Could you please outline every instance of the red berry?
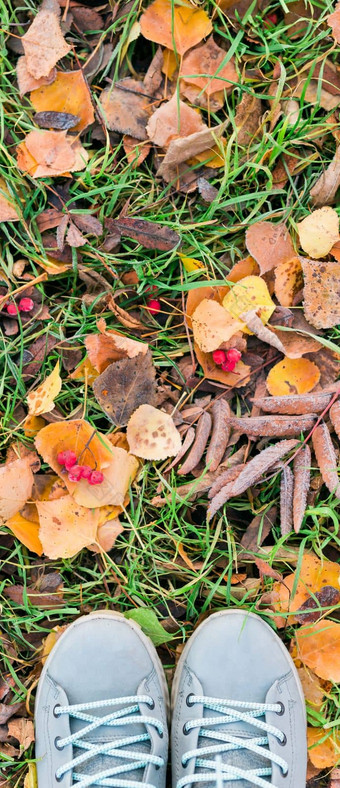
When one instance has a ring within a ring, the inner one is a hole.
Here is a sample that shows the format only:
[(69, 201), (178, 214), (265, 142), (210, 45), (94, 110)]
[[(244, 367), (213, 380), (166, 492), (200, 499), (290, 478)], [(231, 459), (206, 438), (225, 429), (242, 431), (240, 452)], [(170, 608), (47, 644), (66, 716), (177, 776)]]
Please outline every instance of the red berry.
[(226, 354), (224, 350), (214, 350), (212, 354), (213, 359), (216, 365), (222, 365), (226, 360)]
[(149, 286), (145, 288), (145, 293), (153, 292), (154, 294), (158, 292), (158, 288), (157, 285), (149, 285)]
[(229, 362), (233, 362), (235, 365), (241, 358), (241, 352), (235, 348), (230, 348), (227, 352), (226, 357), (227, 355), (227, 361)]
[(97, 470), (93, 471), (92, 472), (89, 478), (89, 484), (92, 485), (97, 485), (102, 483), (104, 479), (104, 474), (100, 471), (95, 471)]
[(70, 470), (77, 462), (77, 458), (76, 453), (70, 450), (66, 450), (64, 453), (64, 464), (67, 470)]
[(17, 305), (13, 303), (9, 303), (6, 307), (6, 310), (8, 314), (13, 316), (16, 315), (17, 315), (18, 311)]
[(66, 452), (64, 451), (57, 453), (57, 462), (61, 465), (65, 465), (65, 458)]
[(159, 313), (161, 309), (161, 305), (159, 300), (151, 298), (147, 302), (147, 308), (151, 315), (155, 315)]
[(226, 362), (222, 364), (222, 370), (228, 372), (232, 372), (234, 369), (236, 365), (236, 362), (230, 361), (227, 360)]
[(272, 25), (276, 25), (278, 22), (278, 16), (274, 11), (273, 13), (268, 15), (264, 18), (263, 22), (266, 27), (271, 27)]
[(80, 466), (82, 470), (82, 478), (88, 479), (90, 476), (92, 472), (92, 468), (88, 465), (83, 465), (81, 466)]
[(68, 477), (71, 482), (78, 482), (82, 477), (82, 466), (76, 464), (71, 467), (71, 468), (68, 474)]
[(27, 297), (25, 297), (20, 300), (18, 305), (19, 311), (25, 312), (29, 312), (33, 309), (34, 305), (34, 303), (32, 299)]

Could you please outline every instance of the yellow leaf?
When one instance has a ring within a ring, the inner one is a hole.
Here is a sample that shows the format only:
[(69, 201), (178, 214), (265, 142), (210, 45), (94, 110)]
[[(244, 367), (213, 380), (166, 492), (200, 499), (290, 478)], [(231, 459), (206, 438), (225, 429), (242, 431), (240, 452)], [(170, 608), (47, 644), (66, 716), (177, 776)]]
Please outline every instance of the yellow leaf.
[(284, 306), (288, 307), (294, 304), (294, 298), (303, 287), (303, 279), (302, 268), (300, 260), (297, 256), (291, 259), (291, 260), (280, 263), (275, 269), (275, 294), (280, 304)]
[(99, 374), (91, 363), (89, 358), (85, 358), (73, 372), (68, 376), (72, 379), (77, 380), (86, 380), (91, 386), (95, 380)]
[(181, 447), (181, 438), (170, 415), (148, 404), (143, 404), (132, 415), (127, 426), (127, 438), (131, 452), (138, 457), (149, 460), (163, 460), (178, 453)]
[(259, 275), (259, 267), (257, 263), (251, 255), (235, 263), (230, 271), (227, 276), (228, 282), (236, 283), (247, 277), (251, 275)]
[(30, 763), (28, 767), (28, 771), (26, 775), (25, 774), (24, 784), (24, 788), (38, 788), (37, 777), (36, 764), (34, 763)]
[[(258, 276), (247, 276), (233, 286), (229, 291), (223, 300), (223, 306), (234, 318), (239, 319), (242, 314), (255, 309), (265, 326), (276, 307), (271, 298), (266, 284), (263, 279)], [(243, 331), (248, 334), (252, 333), (243, 322)]]
[(339, 239), (339, 218), (335, 210), (327, 205), (314, 211), (306, 217), (297, 225), (301, 246), (306, 253), (312, 258), (318, 259), (327, 255), (333, 246)]
[(222, 343), (226, 342), (238, 331), (242, 329), (244, 324), (240, 321), (235, 319), (225, 308), (216, 301), (209, 299), (204, 299), (200, 303), (192, 315), (192, 324), (195, 342), (204, 353), (211, 352), (218, 348)]
[(307, 738), (309, 754), (309, 757), (313, 765), (319, 769), (324, 769), (332, 767), (338, 764), (340, 757), (340, 738), (336, 731), (333, 734), (322, 728), (307, 727)]
[(175, 53), (171, 49), (165, 48), (163, 52), (163, 60), (162, 73), (164, 73), (167, 79), (171, 80), (175, 73), (178, 68), (178, 64)]
[(140, 23), (136, 20), (131, 27), (128, 35), (125, 40), (122, 36), (122, 45), (120, 53), (120, 57), (119, 61), (121, 64), (126, 55), (128, 48), (133, 41), (137, 40), (141, 32)]
[(38, 516), (36, 522), (27, 519), (19, 512), (6, 521), (6, 526), (11, 529), (16, 538), (30, 550), (42, 556), (43, 549), (39, 537), (39, 525)]
[(266, 384), (269, 393), (273, 396), (279, 396), (301, 394), (310, 392), (320, 380), (320, 371), (316, 364), (305, 358), (285, 358), (276, 364), (270, 371), (267, 377)]
[(147, 39), (166, 47), (171, 50), (175, 49), (180, 56), (204, 39), (212, 30), (212, 24), (204, 10), (182, 0), (181, 5), (175, 5), (169, 0), (155, 0), (142, 15), (140, 21), (142, 35)]
[(70, 494), (56, 500), (48, 501), (37, 501), (37, 507), (40, 526), (39, 535), (45, 555), (52, 559), (72, 557), (95, 540), (98, 524), (98, 510), (84, 507), (77, 503)]
[(0, 466), (0, 524), (6, 523), (8, 519), (12, 517), (23, 508), (28, 498), (31, 496), (34, 479), (30, 465), (30, 460), (28, 456)]
[(291, 594), (296, 578), (296, 572), (292, 573), (285, 578), (284, 584), (280, 583), (274, 583), (272, 594), (272, 602), (277, 610), (281, 612), (297, 612), (306, 601), (314, 594), (320, 591), (326, 586), (331, 586), (337, 589), (340, 589), (340, 567), (337, 563), (325, 560), (321, 562), (319, 558), (315, 555), (307, 553), (303, 556), (301, 566), (299, 572), (299, 577), (294, 598), (291, 598)]
[(297, 655), (300, 660), (314, 671), (319, 676), (324, 679), (332, 681), (336, 683), (340, 682), (340, 624), (327, 620), (323, 620), (316, 623), (302, 627), (296, 630)]
[(32, 415), (26, 417), (23, 427), (25, 436), (32, 438), (36, 436), (41, 429), (45, 426), (45, 420), (38, 416)]
[(320, 679), (311, 671), (304, 666), (297, 668), (298, 673), (303, 690), (306, 701), (313, 706), (315, 710), (320, 710), (322, 705), (325, 692)]
[(80, 119), (76, 125), (72, 127), (72, 133), (76, 131), (82, 131), (90, 124), (94, 121), (94, 113), (89, 90), (81, 70), (68, 72), (58, 71), (55, 79), (52, 84), (45, 85), (31, 92), (30, 99), (37, 112), (48, 111), (55, 111), (59, 112), (70, 113), (76, 116)]
[(4, 180), (0, 177), (0, 222), (14, 221), (18, 221), (19, 217), (18, 211), (16, 207), (13, 203), (13, 198), (11, 197)]
[(205, 269), (205, 268), (204, 264), (200, 261), (190, 257), (188, 257), (182, 254), (179, 254), (182, 263), (185, 270), (190, 273), (197, 270), (201, 269)]
[(58, 626), (54, 627), (44, 640), (43, 650), (41, 659), (43, 663), (49, 654), (50, 654), (56, 643), (62, 634), (66, 629), (68, 625)]
[(39, 387), (27, 396), (27, 400), (30, 416), (37, 416), (52, 411), (55, 406), (54, 400), (61, 390), (62, 382), (59, 372), (59, 362), (58, 360), (55, 367)]

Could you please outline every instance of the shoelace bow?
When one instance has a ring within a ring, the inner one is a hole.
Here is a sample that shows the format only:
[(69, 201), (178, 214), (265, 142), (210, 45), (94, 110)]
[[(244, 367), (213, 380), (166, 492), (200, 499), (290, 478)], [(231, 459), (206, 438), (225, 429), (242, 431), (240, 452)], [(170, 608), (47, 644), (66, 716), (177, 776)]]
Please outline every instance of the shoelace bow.
[[(264, 747), (268, 746), (268, 734), (273, 734), (282, 745), (286, 744), (286, 738), (282, 731), (260, 719), (268, 711), (272, 711), (282, 715), (282, 704), (255, 703), (198, 696), (192, 694), (187, 697), (187, 705), (202, 704), (203, 708), (218, 712), (223, 716), (204, 717), (186, 722), (184, 729), (186, 733), (195, 728), (199, 728), (199, 736), (204, 738), (218, 740), (218, 744), (202, 747), (188, 751), (182, 756), (182, 765), (185, 767), (191, 758), (195, 758), (195, 772), (198, 767), (205, 769), (200, 773), (195, 773), (181, 778), (177, 784), (177, 788), (183, 788), (193, 783), (206, 782), (212, 782), (220, 788), (229, 781), (243, 779), (256, 786), (268, 788), (268, 781), (262, 780), (263, 776), (271, 776), (272, 772), (271, 766), (247, 770), (222, 762), (221, 753), (230, 751), (245, 749), (252, 753), (259, 755), (278, 765), (285, 776), (288, 772), (288, 765), (284, 759)], [(249, 738), (238, 737), (221, 730), (209, 730), (207, 726), (218, 726), (228, 723), (241, 722), (246, 722), (257, 728), (266, 735)], [(213, 760), (208, 756), (216, 756)]]
[[(147, 732), (103, 743), (94, 744), (84, 739), (85, 736), (102, 726), (112, 727), (133, 724), (146, 724), (154, 726), (163, 738), (163, 726), (156, 717), (143, 716), (140, 712), (140, 703), (146, 703), (152, 709), (154, 704), (152, 697), (139, 695), (74, 705), (56, 706), (54, 712), (56, 717), (66, 714), (73, 718), (87, 723), (81, 730), (64, 738), (57, 737), (55, 745), (59, 750), (70, 744), (85, 751), (59, 768), (56, 773), (56, 779), (61, 782), (63, 775), (72, 770), (74, 785), (77, 781), (77, 788), (87, 788), (94, 785), (107, 786), (113, 786), (117, 788), (141, 788), (141, 782), (134, 780), (123, 779), (124, 775), (133, 770), (145, 768), (148, 764), (152, 764), (159, 768), (165, 763), (163, 758), (148, 753), (122, 749), (127, 746), (151, 740)], [(76, 767), (99, 755), (103, 755), (127, 760), (123, 764), (115, 765), (100, 772), (89, 774), (73, 771)], [(124, 708), (114, 711), (102, 717), (87, 713), (93, 710), (126, 704)], [(155, 788), (150, 783), (143, 783), (143, 788)]]

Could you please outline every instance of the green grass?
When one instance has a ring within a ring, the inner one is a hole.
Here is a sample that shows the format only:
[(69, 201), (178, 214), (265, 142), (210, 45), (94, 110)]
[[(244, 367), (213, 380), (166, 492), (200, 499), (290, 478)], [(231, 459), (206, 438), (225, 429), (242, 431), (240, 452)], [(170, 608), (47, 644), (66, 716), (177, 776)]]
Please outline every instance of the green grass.
[[(246, 149), (238, 147), (234, 124), (235, 109), (244, 91), (254, 90), (264, 102), (270, 95), (284, 104), (289, 97), (281, 91), (307, 67), (311, 79), (316, 63), (337, 62), (338, 54), (324, 19), (332, 9), (331, 2), (307, 2), (305, 32), (293, 39), (283, 17), (284, 2), (273, 2), (262, 14), (250, 9), (236, 31), (212, 1), (205, 4), (210, 17), (215, 9), (214, 30), (229, 45), (237, 44), (235, 53), (240, 70), (246, 62), (248, 71), (227, 101), (225, 109), (211, 119), (212, 124), (229, 117), (224, 169), (215, 170), (212, 181), (220, 196), (209, 206), (195, 193), (186, 196), (156, 179), (152, 157), (134, 171), (127, 163), (120, 143), (100, 143), (91, 139), (91, 130), (81, 138), (92, 154), (85, 170), (66, 181), (70, 186), (68, 205), (73, 201), (83, 211), (97, 212), (100, 219), (117, 216), (129, 200), (129, 215), (158, 221), (180, 232), (182, 252), (204, 262), (207, 280), (222, 282), (233, 262), (243, 257), (245, 228), (258, 219), (285, 219), (293, 233), (297, 223), (308, 213), (310, 189), (334, 155), (335, 143), (326, 120), (332, 114), (301, 99), (298, 123), (290, 128), (282, 114), (273, 130), (263, 125), (263, 134)], [(162, 509), (151, 504), (166, 465), (146, 463), (132, 489), (128, 516), (122, 518), (124, 530), (109, 555), (99, 556), (85, 550), (73, 559), (52, 562), (37, 558), (12, 537), (0, 536), (1, 651), (2, 671), (14, 677), (16, 698), (23, 701), (34, 686), (39, 673), (42, 641), (53, 627), (67, 624), (80, 614), (101, 608), (126, 611), (143, 606), (152, 608), (174, 634), (172, 642), (159, 650), (170, 676), (178, 649), (204, 614), (228, 606), (256, 611), (263, 590), (270, 590), (274, 581), (265, 577), (262, 584), (239, 599), (231, 583), (232, 572), (246, 570), (251, 579), (259, 576), (253, 562), (239, 558), (238, 542), (251, 518), (280, 496), (278, 477), (264, 485), (253, 502), (246, 495), (234, 500), (210, 525), (206, 521), (207, 496), (202, 495), (195, 504), (177, 497), (176, 490), (183, 480), (174, 473), (165, 482), (171, 494)], [(46, 256), (35, 219), (48, 205), (57, 179), (34, 180), (21, 174), (15, 163), (15, 147), (34, 126), (32, 119), (34, 111), (27, 98), (19, 99), (15, 79), (16, 55), (9, 46), (11, 35), (18, 36), (26, 30), (27, 12), (38, 10), (36, 2), (0, 2), (2, 23), (0, 176), (5, 177), (12, 195), (22, 211), (22, 222), (1, 225), (1, 285), (13, 288), (23, 283), (13, 275), (13, 263), (23, 257), (28, 261), (25, 271), (37, 277), (41, 272), (39, 261)], [(19, 409), (36, 380), (24, 380), (24, 362), (32, 342), (48, 333), (57, 342), (40, 367), (41, 380), (53, 369), (62, 345), (83, 348), (84, 336), (96, 330), (96, 305), (86, 306), (81, 297), (86, 291), (75, 260), (72, 269), (37, 285), (51, 316), (48, 322), (27, 323), (14, 338), (3, 335), (0, 318), (0, 448), (3, 462), (8, 446), (15, 441), (31, 446), (22, 429), (23, 411)], [(163, 306), (160, 321), (150, 319), (145, 339), (150, 342), (157, 371), (173, 381), (179, 359), (190, 351), (182, 316), (182, 297), (203, 275), (181, 273), (177, 251), (163, 253), (146, 250), (134, 241), (124, 238), (119, 252), (103, 253), (96, 238), (83, 247), (83, 264), (103, 275), (115, 289), (123, 289), (119, 304), (124, 308), (146, 304), (146, 289), (156, 282)], [(308, 512), (300, 534), (282, 538), (278, 526), (274, 526), (267, 561), (284, 574), (295, 568), (283, 550), (290, 547), (300, 556), (305, 548), (335, 561), (339, 547), (337, 501), (322, 488)], [(13, 583), (29, 586), (33, 571), (60, 571), (64, 585), (64, 605), (47, 611), (32, 605), (24, 595), (23, 605), (12, 602), (2, 592)], [(62, 415), (69, 418), (83, 408), (84, 417), (100, 430), (111, 430), (89, 387), (86, 394), (83, 382), (71, 380), (64, 370), (62, 390), (57, 402)], [(142, 7), (137, 2), (124, 8), (102, 37), (114, 41), (114, 56), (94, 81), (92, 88), (96, 102), (107, 75), (118, 75), (119, 54)], [(139, 39), (131, 44), (118, 76), (129, 75), (129, 64), (134, 71), (145, 70), (157, 47)], [(340, 691), (334, 684), (327, 693), (320, 714), (308, 708), (310, 724), (335, 725), (340, 715)], [(281, 191), (273, 191), (273, 170), (279, 158), (293, 147), (301, 166)], [(33, 752), (32, 748), (19, 759), (4, 756), (8, 786), (21, 788)], [(81, 63), (85, 63), (90, 53), (92, 33), (74, 41)], [(125, 293), (121, 275), (134, 269), (140, 282)], [(263, 26), (263, 16), (275, 12), (279, 14), (279, 24), (273, 28)], [(198, 568), (192, 570), (180, 559), (179, 543)], [(279, 58), (284, 72), (273, 89), (272, 75)], [(109, 327), (122, 329), (110, 311), (103, 313)], [(287, 646), (294, 632), (290, 624), (281, 633)], [(176, 380), (183, 400), (194, 396)], [(327, 339), (339, 343), (339, 329), (328, 332)], [(267, 611), (258, 611), (273, 624)], [(29, 695), (29, 709), (33, 711), (33, 696)]]

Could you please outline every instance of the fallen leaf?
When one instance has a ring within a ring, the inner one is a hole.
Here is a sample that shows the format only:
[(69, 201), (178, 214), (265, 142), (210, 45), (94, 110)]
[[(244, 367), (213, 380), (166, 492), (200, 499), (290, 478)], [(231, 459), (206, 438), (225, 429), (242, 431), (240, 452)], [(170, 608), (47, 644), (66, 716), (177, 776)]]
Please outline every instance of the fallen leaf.
[(209, 438), (212, 424), (212, 420), (210, 415), (206, 410), (200, 417), (196, 431), (195, 439), (189, 453), (179, 471), (179, 474), (184, 475), (189, 473), (197, 466), (203, 455)]
[(182, 138), (207, 129), (206, 125), (203, 121), (200, 113), (187, 105), (184, 101), (178, 100), (176, 92), (169, 101), (163, 103), (153, 114), (149, 120), (147, 127), (147, 133), (150, 139), (153, 143), (162, 147), (167, 147), (173, 139)]
[(255, 563), (259, 571), (261, 576), (267, 576), (272, 578), (278, 581), (282, 581), (282, 575), (278, 572), (265, 561), (259, 558), (255, 558)]
[(65, 40), (61, 31), (58, 16), (50, 10), (40, 9), (27, 31), (21, 39), (24, 49), (27, 68), (28, 72), (36, 79), (49, 76), (51, 71), (59, 60), (70, 52), (71, 48)]
[(195, 310), (192, 315), (192, 326), (195, 341), (201, 350), (206, 353), (211, 352), (218, 348), (222, 343), (227, 341), (238, 331), (243, 328), (244, 323), (236, 319), (221, 305), (217, 301), (209, 299), (203, 299)]
[(3, 178), (0, 178), (0, 222), (14, 221), (18, 221), (20, 217), (19, 216), (18, 209), (15, 205), (9, 191)]
[(307, 496), (309, 491), (311, 470), (311, 452), (309, 447), (307, 444), (302, 446), (293, 461), (294, 485), (293, 512), (293, 523), (295, 532), (299, 534), (306, 508), (307, 500)]
[(183, 58), (180, 70), (180, 78), (185, 82), (196, 86), (208, 96), (225, 89), (228, 94), (232, 91), (234, 84), (238, 82), (238, 75), (235, 66), (235, 61), (233, 57), (228, 59), (228, 53), (216, 44), (212, 35), (207, 41), (192, 49)]
[(83, 5), (76, 6), (72, 4), (72, 12), (73, 22), (78, 30), (85, 32), (89, 31), (93, 34), (93, 31), (100, 31), (103, 26), (103, 19), (102, 17), (95, 8), (90, 8)]
[(278, 413), (286, 415), (295, 415), (306, 414), (312, 412), (319, 413), (325, 410), (331, 399), (332, 394), (327, 392), (316, 392), (312, 394), (310, 394), (264, 397), (254, 397), (253, 404), (261, 410), (270, 413)]
[[(277, 610), (281, 612), (288, 612), (292, 614), (300, 610), (302, 605), (311, 598), (311, 594), (314, 594), (322, 589), (325, 585), (330, 585), (334, 587), (340, 587), (340, 567), (334, 562), (325, 560), (321, 562), (319, 558), (314, 554), (306, 553), (303, 557), (297, 578), (295, 572), (285, 577), (284, 585), (282, 584), (274, 585), (272, 593), (272, 602)], [(290, 616), (289, 621), (295, 621), (295, 616)], [(295, 592), (293, 597), (292, 592), (295, 587)]]
[(293, 510), (294, 488), (294, 478), (293, 473), (289, 465), (284, 465), (281, 472), (280, 493), (280, 521), (281, 535), (284, 536), (288, 535), (291, 531), (293, 527)]
[[(274, 331), (263, 324), (255, 309), (244, 313), (240, 316), (249, 330), (249, 333), (252, 333), (262, 341), (274, 347), (285, 355), (286, 351), (284, 346), (281, 340)], [(289, 353), (287, 353), (287, 354), (289, 358)]]
[(117, 538), (124, 530), (124, 529), (118, 518), (114, 518), (98, 526), (97, 533), (96, 542), (89, 547), (93, 552), (100, 553), (101, 551), (108, 552), (113, 548)]
[(112, 362), (125, 358), (134, 358), (140, 354), (145, 355), (148, 351), (148, 344), (128, 338), (113, 329), (106, 329), (105, 322), (102, 318), (97, 325), (101, 332), (96, 334), (90, 334), (85, 337), (85, 344), (91, 364), (98, 373), (102, 373)]
[(81, 363), (69, 376), (71, 379), (78, 380), (85, 380), (92, 386), (99, 373), (97, 371), (93, 366), (88, 358), (85, 358)]
[[(331, 205), (335, 200), (336, 193), (340, 185), (340, 145), (336, 150), (334, 157), (332, 161), (327, 168), (318, 179), (310, 191), (310, 196), (314, 205), (319, 206)], [(340, 31), (340, 12), (339, 15), (339, 33)]]
[(21, 56), (18, 60), (16, 69), (19, 91), (21, 97), (28, 92), (35, 90), (45, 85), (49, 85), (55, 80), (57, 73), (55, 68), (52, 68), (50, 72), (47, 76), (36, 79), (30, 73), (27, 66), (27, 60), (25, 56)]
[(162, 225), (135, 217), (121, 217), (106, 223), (110, 230), (118, 230), (121, 235), (132, 238), (146, 248), (153, 249), (157, 249), (163, 251), (170, 251), (180, 243), (180, 237), (176, 232), (166, 225)]
[(28, 394), (27, 399), (29, 416), (38, 416), (44, 413), (48, 413), (54, 409), (55, 405), (54, 401), (60, 391), (62, 386), (62, 382), (59, 371), (59, 362), (58, 360), (53, 370), (38, 387), (38, 388)]
[(31, 719), (23, 718), (14, 718), (8, 721), (8, 735), (12, 737), (18, 741), (20, 746), (21, 751), (26, 751), (34, 740), (34, 725)]
[(186, 271), (190, 273), (193, 271), (205, 269), (205, 268), (204, 264), (200, 261), (182, 254), (178, 253), (179, 256), (181, 260), (183, 266)]
[(67, 231), (66, 236), (66, 240), (67, 244), (71, 247), (77, 248), (81, 247), (86, 244), (86, 240), (74, 223), (70, 221)]
[(327, 17), (327, 22), (329, 26), (330, 26), (332, 30), (332, 34), (336, 42), (340, 44), (340, 3), (337, 1), (334, 12)]
[(271, 414), (265, 416), (251, 417), (240, 417), (230, 416), (230, 425), (233, 429), (242, 434), (246, 434), (252, 437), (260, 437), (264, 436), (271, 437), (291, 437), (312, 429), (317, 415), (312, 413), (311, 414), (296, 416), (293, 421), (290, 416)]
[(166, 182), (176, 181), (181, 172), (180, 166), (192, 158), (210, 149), (214, 146), (225, 130), (226, 123), (223, 123), (218, 126), (208, 129), (208, 128), (194, 133), (184, 138), (178, 138), (171, 141), (161, 164), (157, 171), (157, 175), (161, 176)]
[(72, 557), (95, 540), (97, 530), (98, 510), (86, 508), (75, 501), (71, 494), (57, 500), (47, 501), (36, 501), (40, 524), (39, 535), (45, 555), (52, 559)]
[(233, 372), (223, 371), (221, 367), (217, 366), (214, 361), (211, 353), (204, 353), (196, 344), (194, 347), (195, 354), (199, 363), (202, 367), (204, 372), (205, 378), (219, 382), (227, 386), (238, 388), (244, 386), (249, 381), (249, 377), (251, 370), (250, 366), (246, 365), (242, 360), (238, 361)]
[(51, 84), (43, 86), (31, 92), (30, 97), (31, 103), (38, 113), (42, 112), (51, 111), (63, 113), (69, 113), (79, 118), (78, 123), (73, 127), (75, 131), (82, 131), (89, 125), (94, 122), (94, 112), (91, 99), (91, 95), (85, 79), (81, 70), (68, 71), (58, 71), (55, 79)]
[(176, 51), (179, 55), (183, 54), (201, 41), (212, 32), (212, 24), (204, 10), (184, 1), (179, 5), (172, 6), (171, 0), (154, 0), (142, 15), (140, 21), (142, 35), (149, 40)]
[(324, 679), (332, 681), (336, 683), (340, 681), (340, 624), (326, 620), (297, 629), (295, 635), (298, 652), (298, 658), (315, 672), (319, 676)]
[(312, 258), (318, 259), (326, 256), (330, 251), (332, 247), (339, 239), (339, 218), (335, 210), (331, 207), (325, 206), (314, 211), (297, 224), (301, 247)]
[(330, 774), (331, 780), (329, 784), (329, 788), (340, 788), (340, 768), (335, 768), (337, 769), (332, 769), (331, 776)]
[(299, 623), (304, 624), (315, 622), (331, 612), (332, 608), (338, 608), (340, 600), (340, 590), (331, 586), (324, 586), (319, 592), (315, 592), (313, 598), (307, 600), (301, 605), (300, 612), (295, 617)]
[(245, 258), (241, 260), (234, 264), (230, 271), (227, 275), (227, 281), (230, 282), (236, 283), (245, 278), (249, 276), (257, 276), (260, 272), (259, 267), (256, 261), (250, 255)]
[(328, 427), (323, 421), (317, 426), (313, 432), (312, 437), (313, 448), (323, 480), (330, 492), (336, 496), (340, 501), (340, 485), (337, 470), (337, 458)]
[(38, 517), (36, 518), (36, 522), (29, 520), (19, 512), (8, 519), (6, 525), (12, 532), (16, 538), (30, 550), (40, 556), (44, 552), (39, 538), (39, 524)]
[(285, 262), (280, 263), (275, 269), (275, 279), (274, 292), (279, 302), (282, 306), (289, 307), (295, 304), (295, 297), (302, 291), (303, 285), (303, 275), (300, 257), (293, 257), (293, 258)]
[(307, 727), (307, 740), (309, 757), (313, 765), (319, 769), (325, 769), (336, 765), (339, 761), (340, 738), (335, 729), (332, 735), (332, 731), (328, 731), (323, 728), (311, 727)]
[(34, 481), (30, 463), (30, 457), (24, 457), (0, 466), (0, 523), (3, 524), (21, 510), (32, 493), (33, 481)]
[(264, 512), (255, 516), (251, 521), (241, 539), (241, 546), (246, 550), (250, 552), (256, 552), (271, 531), (276, 519), (277, 513), (277, 506), (272, 506)]
[(116, 304), (115, 298), (113, 294), (110, 292), (106, 298), (106, 305), (114, 314), (119, 323), (121, 323), (125, 328), (136, 330), (145, 329), (145, 326), (132, 314), (128, 312)]
[(111, 421), (117, 426), (125, 426), (136, 409), (140, 406), (146, 404), (156, 404), (155, 369), (150, 351), (145, 354), (140, 354), (132, 358), (125, 358), (109, 365), (93, 383), (94, 394), (99, 404)]
[(213, 425), (209, 446), (206, 455), (206, 464), (211, 472), (215, 471), (219, 465), (223, 457), (227, 447), (231, 431), (230, 422), (230, 408), (226, 400), (222, 399), (218, 399), (212, 405), (211, 410)]
[(173, 638), (173, 634), (167, 632), (161, 624), (152, 608), (140, 607), (139, 608), (133, 609), (125, 613), (125, 617), (138, 623), (142, 630), (151, 640), (155, 646), (159, 646), (174, 639)]
[(34, 116), (34, 121), (39, 127), (44, 129), (65, 130), (71, 129), (75, 127), (79, 121), (79, 117), (70, 113), (51, 111), (43, 111), (41, 112), (37, 112)]
[[(265, 325), (274, 311), (275, 306), (270, 296), (266, 283), (258, 276), (247, 276), (230, 288), (223, 300), (223, 306), (235, 319), (239, 319), (242, 314), (254, 309)], [(251, 333), (244, 322), (243, 327), (244, 333)]]
[(325, 693), (325, 690), (316, 674), (309, 670), (303, 665), (301, 667), (297, 667), (297, 670), (304, 694), (305, 700), (317, 710), (321, 709), (322, 704)]
[(286, 358), (272, 367), (266, 379), (266, 385), (270, 394), (274, 396), (281, 396), (307, 393), (313, 389), (319, 381), (320, 377), (320, 372), (317, 366), (310, 360), (303, 358), (296, 359)]
[(36, 763), (30, 763), (28, 766), (28, 771), (26, 775), (25, 774), (24, 784), (24, 788), (38, 788), (37, 779)]
[(151, 115), (152, 103), (151, 97), (146, 94), (146, 90), (143, 83), (130, 78), (126, 78), (103, 90), (100, 97), (100, 104), (103, 117), (105, 123), (109, 129), (131, 136), (142, 141), (147, 139), (146, 126)]
[(132, 169), (135, 169), (142, 164), (147, 157), (150, 152), (151, 148), (151, 143), (147, 141), (141, 142), (136, 138), (132, 136), (125, 134), (123, 137), (123, 145), (127, 160), (127, 161), (132, 167)]
[(249, 92), (244, 92), (241, 99), (236, 108), (234, 123), (236, 130), (236, 138), (238, 146), (248, 146), (253, 138), (258, 136), (261, 131), (262, 103), (260, 99), (253, 93)]
[(308, 321), (317, 328), (328, 328), (338, 324), (340, 321), (340, 306), (339, 302), (340, 292), (339, 284), (340, 278), (340, 263), (336, 261), (330, 261), (326, 263), (300, 257), (301, 261), (304, 278), (304, 312)]
[(88, 153), (82, 146), (79, 141), (71, 137), (67, 137), (67, 131), (32, 130), (26, 137), (24, 141), (17, 146), (17, 164), (20, 169), (34, 177), (46, 177), (65, 174), (65, 172), (80, 170), (84, 169), (88, 160)]
[(171, 416), (148, 404), (142, 404), (132, 415), (127, 426), (127, 438), (131, 452), (138, 457), (148, 460), (163, 460), (178, 453), (181, 447), (181, 438), (179, 433), (176, 428)]
[(263, 274), (281, 264), (289, 262), (295, 255), (294, 248), (287, 229), (284, 224), (276, 224), (266, 221), (259, 221), (250, 226), (246, 232), (246, 245), (249, 253), (256, 261), (260, 267), (260, 273)]

